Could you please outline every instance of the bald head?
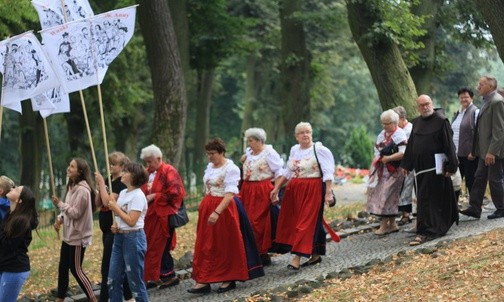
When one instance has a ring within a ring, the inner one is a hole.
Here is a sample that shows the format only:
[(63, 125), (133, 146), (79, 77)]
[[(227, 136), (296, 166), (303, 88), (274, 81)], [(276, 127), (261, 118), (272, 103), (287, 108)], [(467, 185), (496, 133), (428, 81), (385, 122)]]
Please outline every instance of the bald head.
[(419, 112), (423, 118), (431, 115), (434, 113), (433, 104), (431, 98), (427, 95), (420, 95), (417, 99), (416, 101), (418, 113)]

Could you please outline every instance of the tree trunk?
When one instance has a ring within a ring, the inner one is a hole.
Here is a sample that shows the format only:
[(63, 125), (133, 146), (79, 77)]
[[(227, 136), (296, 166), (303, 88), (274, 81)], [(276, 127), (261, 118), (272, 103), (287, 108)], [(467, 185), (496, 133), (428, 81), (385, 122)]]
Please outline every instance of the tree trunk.
[(179, 164), (183, 149), (186, 118), (187, 101), (186, 90), (177, 39), (174, 31), (172, 19), (167, 1), (161, 0), (140, 0), (138, 10), (139, 20), (146, 47), (153, 85), (154, 103), (154, 121), (152, 129), (152, 139), (154, 144), (158, 145), (164, 154), (164, 159), (172, 163), (176, 168)]
[(504, 6), (501, 0), (474, 0), (485, 21), (488, 25), (498, 52), (501, 59), (504, 63)]
[(436, 65), (435, 61), (436, 31), (438, 27), (437, 24), (437, 13), (442, 4), (443, 0), (423, 0), (417, 5), (412, 7), (412, 12), (418, 16), (426, 16), (425, 22), (422, 28), (428, 32), (419, 39), (424, 43), (425, 47), (417, 51), (420, 61), (416, 66), (410, 68), (410, 73), (415, 85), (418, 94), (431, 94), (432, 80), (435, 74), (434, 70)]
[(373, 38), (372, 27), (374, 23), (380, 21), (380, 12), (370, 9), (370, 3), (363, 1), (351, 1), (347, 0), (348, 20), (353, 36), (370, 71), (374, 83), (376, 87), (383, 111), (400, 105), (404, 106), (410, 117), (416, 116), (416, 111), (414, 105), (417, 94), (414, 83), (406, 66), (403, 60), (398, 46), (390, 40), (383, 38), (379, 41)]
[[(279, 6), (281, 33), (281, 65), (280, 70), (281, 86), (280, 99), (283, 105), (284, 125), (286, 133), (294, 131), (295, 125), (301, 121), (310, 121), (310, 90), (311, 86), (310, 75), (310, 56), (306, 46), (305, 35), (303, 23), (296, 15), (302, 13), (301, 0), (279, 0)], [(287, 140), (291, 146), (294, 142), (294, 136), (287, 135)]]
[(42, 119), (38, 113), (32, 111), (30, 102), (22, 102), (23, 113), (19, 118), (20, 129), (21, 165), (21, 169), (20, 184), (28, 186), (31, 188), (37, 198), (40, 198), (39, 193), (39, 186), (41, 178), (42, 158), (44, 148), (43, 144), (45, 139)]
[(249, 128), (253, 127), (254, 123), (253, 113), (257, 96), (256, 95), (256, 54), (251, 54), (247, 57), (246, 66), (246, 77), (245, 98), (245, 102), (243, 114), (242, 125), (242, 134)]
[(198, 70), (198, 89), (196, 121), (196, 129), (194, 143), (195, 147), (193, 161), (193, 170), (196, 174), (198, 184), (202, 179), (206, 161), (205, 158), (205, 151), (204, 147), (209, 139), (209, 130), (210, 110), (211, 100), (214, 78), (214, 69), (208, 70)]

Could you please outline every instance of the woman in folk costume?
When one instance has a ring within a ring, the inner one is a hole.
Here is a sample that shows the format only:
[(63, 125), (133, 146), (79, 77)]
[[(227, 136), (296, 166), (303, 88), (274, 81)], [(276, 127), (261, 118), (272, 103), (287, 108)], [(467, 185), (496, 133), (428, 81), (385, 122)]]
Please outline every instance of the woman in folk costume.
[(241, 198), (251, 224), (257, 244), (263, 265), (268, 265), (272, 263), (268, 252), (272, 246), (272, 236), (271, 206), (270, 194), (274, 187), (272, 183), (275, 179), (282, 175), (283, 165), (283, 160), (277, 152), (271, 146), (265, 144), (266, 138), (266, 132), (260, 128), (251, 128), (245, 131), (245, 137), (249, 145), (243, 158), (243, 181), (240, 193)]
[(405, 152), (407, 141), (407, 134), (398, 126), (399, 120), (399, 116), (394, 110), (386, 110), (381, 115), (381, 121), (383, 129), (378, 136), (376, 142), (374, 150), (374, 159), (371, 170), (368, 187), (368, 212), (381, 218), (380, 228), (374, 232), (377, 235), (385, 235), (399, 230), (395, 220), (398, 213), (398, 207), (404, 176), (401, 172), (399, 166)]
[(176, 243), (176, 239), (175, 230), (169, 228), (169, 223), (168, 216), (177, 212), (182, 203), (185, 196), (185, 191), (181, 177), (175, 168), (162, 160), (162, 152), (156, 145), (151, 145), (142, 149), (140, 157), (144, 160), (149, 177), (148, 183), (142, 186), (141, 188), (145, 195), (148, 203), (148, 210), (145, 219), (145, 223), (144, 227), (147, 239), (147, 249), (145, 265), (144, 279), (147, 283), (147, 288), (155, 287), (159, 285), (162, 288), (177, 285), (180, 281), (176, 275), (174, 269), (174, 263), (170, 253), (175, 247)]
[[(297, 270), (302, 266), (314, 265), (322, 261), (321, 255), (325, 255), (325, 234), (322, 217), (324, 204), (329, 205), (333, 199), (331, 188), (334, 177), (334, 159), (331, 151), (320, 143), (312, 141), (312, 128), (310, 123), (300, 122), (295, 128), (295, 137), (299, 144), (292, 146), (286, 168), (271, 193), (272, 200), (278, 200), (278, 192), (285, 181), (289, 180), (283, 196), (282, 204), (278, 221), (274, 250), (278, 252), (292, 252), (294, 256), (287, 268)], [(340, 240), (335, 233), (328, 229), (335, 241)], [(310, 259), (301, 265), (301, 257), (310, 257)], [(318, 164), (320, 163), (321, 171)]]
[(217, 290), (218, 293), (224, 293), (237, 287), (235, 281), (244, 281), (262, 276), (264, 273), (250, 223), (240, 200), (234, 196), (238, 193), (238, 185), (240, 178), (239, 168), (230, 160), (225, 158), (225, 144), (219, 137), (208, 142), (205, 147), (209, 162), (203, 178), (205, 186), (205, 195), (198, 209), (197, 235), (195, 245), (192, 277), (196, 282), (195, 286), (187, 291), (194, 294), (207, 293), (211, 291), (210, 283), (222, 283)]

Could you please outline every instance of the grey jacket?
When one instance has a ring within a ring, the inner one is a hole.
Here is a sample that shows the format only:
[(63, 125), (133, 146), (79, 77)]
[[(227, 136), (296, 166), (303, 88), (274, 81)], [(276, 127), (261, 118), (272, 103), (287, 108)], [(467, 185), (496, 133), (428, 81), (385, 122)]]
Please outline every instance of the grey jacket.
[[(475, 114), (478, 109), (473, 103), (467, 107), (459, 127), (459, 137), (457, 149), (457, 155), (461, 157), (467, 157), (469, 153), (471, 153), (473, 144), (476, 124), (476, 116)], [(453, 126), (453, 122), (457, 117), (461, 113), (457, 112), (452, 121), (452, 128)]]
[(473, 146), (473, 155), (478, 156), (483, 159), (484, 159), (487, 153), (493, 154), (498, 158), (504, 158), (504, 98), (495, 91), (494, 91), (485, 97), (486, 101), (482, 107), (478, 116)]

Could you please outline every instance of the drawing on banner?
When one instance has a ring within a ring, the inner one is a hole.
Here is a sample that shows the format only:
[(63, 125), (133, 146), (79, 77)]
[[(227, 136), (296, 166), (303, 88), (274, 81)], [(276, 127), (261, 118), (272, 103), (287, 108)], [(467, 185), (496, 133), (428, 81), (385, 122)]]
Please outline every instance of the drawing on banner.
[(109, 66), (115, 58), (119, 55), (133, 35), (135, 23), (136, 6), (96, 15), (95, 17), (69, 23), (48, 29), (41, 32), (45, 49), (51, 58), (62, 82), (63, 90), (67, 93), (85, 89), (91, 86), (101, 84)]
[(99, 67), (104, 67), (110, 65), (114, 58), (116, 58), (125, 46), (126, 42), (126, 36), (128, 29), (121, 21), (120, 19), (115, 19), (112, 24), (109, 20), (105, 20), (95, 25), (93, 34), (94, 38), (94, 42), (98, 47), (98, 58), (97, 62)]
[(87, 0), (72, 0), (64, 1), (64, 9), (63, 9), (61, 0), (33, 0), (32, 4), (38, 13), (42, 29), (46, 29), (52, 27), (64, 24), (64, 23), (82, 19), (94, 16), (94, 14)]
[(57, 78), (51, 66), (36, 37), (30, 32), (28, 32), (6, 40), (2, 41), (1, 47), (3, 50), (3, 62), (2, 66), (3, 80), (2, 85), (3, 89), (2, 100), (3, 104), (18, 102), (32, 97), (59, 85)]
[[(57, 87), (37, 96), (36, 99), (32, 98), (32, 106), (34, 111), (39, 110), (42, 117), (45, 118), (52, 114), (70, 112), (70, 107), (69, 94), (62, 92), (61, 87)], [(40, 101), (43, 102), (45, 107), (49, 102), (52, 107), (48, 108), (41, 108), (35, 109), (35, 105)]]
[(81, 28), (80, 33), (74, 36), (70, 36), (68, 32), (64, 32), (62, 36), (62, 40), (59, 45), (58, 52), (58, 58), (67, 80), (75, 80), (79, 79), (85, 75), (91, 75), (95, 74), (95, 70), (92, 65), (92, 51), (89, 38), (89, 28), (85, 26)]
[(42, 81), (46, 80), (48, 76), (43, 65), (42, 64), (40, 56), (34, 48), (32, 42), (29, 40), (20, 40), (6, 46), (7, 60), (5, 66), (4, 83), (4, 87), (8, 88), (27, 89), (35, 87)]

